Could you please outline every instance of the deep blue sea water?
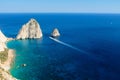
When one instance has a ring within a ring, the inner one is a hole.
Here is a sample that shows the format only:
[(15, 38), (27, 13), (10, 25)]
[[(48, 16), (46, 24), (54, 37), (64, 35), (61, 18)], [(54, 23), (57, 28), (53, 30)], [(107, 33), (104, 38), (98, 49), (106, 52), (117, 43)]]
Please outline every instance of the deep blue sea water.
[[(8, 47), (15, 50), (16, 51), (16, 55), (15, 60), (10, 71), (13, 76), (21, 80), (120, 80), (120, 14), (66, 14), (51, 14), (53, 13), (47, 14), (49, 13), (41, 14), (28, 14), (30, 13), (22, 14), (15, 14), (9, 13), (11, 14), (0, 14), (0, 28), (5, 35), (9, 37), (13, 37), (15, 38), (21, 26), (30, 20), (30, 18), (34, 18), (39, 22), (44, 35), (42, 39), (30, 40), (19, 40), (11, 41), (7, 43)], [(54, 28), (58, 28), (60, 31), (61, 35), (58, 39), (58, 42), (57, 42), (49, 38), (49, 37), (51, 33)], [(21, 64), (27, 64), (27, 66), (22, 68)]]

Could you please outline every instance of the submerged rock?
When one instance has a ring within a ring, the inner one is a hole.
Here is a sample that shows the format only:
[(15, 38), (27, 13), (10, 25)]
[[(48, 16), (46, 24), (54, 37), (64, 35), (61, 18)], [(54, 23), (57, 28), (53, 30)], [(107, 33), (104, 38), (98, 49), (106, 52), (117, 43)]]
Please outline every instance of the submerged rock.
[(43, 35), (39, 24), (35, 19), (31, 19), (29, 22), (22, 26), (22, 27), (19, 32), (19, 33), (16, 38), (17, 39), (32, 39), (35, 38), (33, 39), (37, 38), (41, 38)]
[(60, 35), (59, 31), (56, 27), (51, 34), (52, 37), (59, 37)]

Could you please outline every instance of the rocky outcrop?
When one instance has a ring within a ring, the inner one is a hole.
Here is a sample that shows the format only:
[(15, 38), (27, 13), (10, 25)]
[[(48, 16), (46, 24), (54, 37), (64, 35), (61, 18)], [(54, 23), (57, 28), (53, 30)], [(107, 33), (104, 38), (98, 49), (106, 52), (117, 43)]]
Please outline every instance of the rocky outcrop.
[[(6, 51), (7, 48), (6, 43), (7, 41), (12, 40), (12, 38), (8, 38), (3, 34), (1, 30), (0, 31), (0, 54), (3, 55), (4, 53), (4, 56), (0, 56), (0, 80), (17, 80), (11, 76), (9, 72), (10, 67), (14, 56), (13, 54), (13, 50), (8, 50), (8, 52), (7, 52)], [(2, 62), (3, 58), (4, 60), (6, 56), (6, 59), (4, 63)], [(7, 56), (6, 53), (7, 53), (8, 54)], [(1, 59), (2, 59), (2, 60), (1, 61)]]
[(60, 35), (59, 31), (56, 27), (51, 34), (52, 37), (59, 37)]
[(7, 48), (5, 42), (7, 41), (7, 37), (3, 34), (1, 30), (0, 31), (0, 51), (4, 51), (5, 48)]
[(14, 78), (13, 78), (8, 71), (4, 71), (4, 70), (0, 68), (0, 80), (18, 80)]
[(0, 52), (5, 50), (7, 48), (5, 43), (1, 42), (0, 43)]
[(34, 19), (31, 19), (29, 22), (24, 25), (23, 25), (18, 34), (16, 38), (17, 39), (30, 39), (41, 38), (42, 36), (42, 31), (41, 31), (39, 23)]
[[(14, 57), (14, 53), (13, 55), (14, 51), (14, 50), (9, 49), (8, 52), (8, 57), (6, 61), (4, 62), (0, 62), (0, 80), (18, 80), (16, 79), (11, 75), (10, 76), (9, 70)], [(0, 53), (1, 55), (1, 51)]]
[(3, 34), (1, 30), (0, 31), (0, 42), (6, 42), (7, 41), (7, 37)]

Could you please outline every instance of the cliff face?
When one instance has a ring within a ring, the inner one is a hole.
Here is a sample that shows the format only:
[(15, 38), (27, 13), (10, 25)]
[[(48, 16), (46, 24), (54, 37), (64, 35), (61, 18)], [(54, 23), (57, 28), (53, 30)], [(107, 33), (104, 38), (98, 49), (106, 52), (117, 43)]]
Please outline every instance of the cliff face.
[[(5, 35), (2, 33), (2, 31), (0, 30), (0, 80), (17, 80), (14, 78), (9, 74), (10, 65), (11, 65), (14, 55), (12, 54), (13, 52), (11, 52), (12, 50), (8, 50), (6, 46), (6, 41), (10, 40), (9, 38), (6, 37)], [(13, 40), (11, 39), (11, 40)]]
[(0, 42), (0, 52), (5, 50), (5, 48), (7, 48), (5, 44), (6, 43)]
[(51, 34), (52, 37), (56, 37), (60, 36), (60, 35), (59, 31), (56, 27)]
[(22, 27), (19, 32), (19, 33), (16, 38), (17, 39), (28, 39), (37, 38), (41, 38), (42, 36), (42, 31), (41, 31), (39, 23), (34, 19), (31, 19), (29, 22), (22, 26)]
[(6, 40), (7, 42), (7, 38), (1, 31), (0, 29), (0, 51), (4, 51), (5, 48), (7, 48), (5, 44)]
[(1, 31), (0, 29), (0, 42), (6, 42), (7, 40), (7, 38)]

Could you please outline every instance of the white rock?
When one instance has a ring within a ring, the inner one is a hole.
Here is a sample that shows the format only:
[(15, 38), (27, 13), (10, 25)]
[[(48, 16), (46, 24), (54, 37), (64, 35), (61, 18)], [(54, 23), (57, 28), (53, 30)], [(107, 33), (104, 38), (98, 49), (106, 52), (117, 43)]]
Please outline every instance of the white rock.
[(5, 50), (5, 48), (7, 48), (5, 43), (1, 42), (0, 43), (0, 52)]
[(0, 42), (4, 42), (3, 43), (7, 41), (7, 37), (3, 34), (1, 30), (0, 31)]
[(3, 34), (1, 30), (0, 31), (0, 51), (4, 51), (5, 49), (6, 47), (7, 49), (5, 42), (7, 41), (7, 37)]
[(60, 35), (59, 31), (56, 27), (51, 34), (52, 37), (56, 37), (60, 36)]
[(19, 32), (19, 33), (16, 38), (19, 39), (28, 39), (37, 38), (41, 38), (43, 35), (41, 30), (40, 27), (39, 23), (34, 19), (31, 19), (29, 22), (22, 26), (22, 27)]
[(3, 52), (5, 48), (4, 48), (2, 43), (0, 43), (0, 53), (2, 50)]
[[(14, 78), (8, 73), (8, 69), (10, 69), (10, 64), (11, 64), (13, 57), (12, 53), (9, 52), (12, 50), (9, 50), (8, 54), (8, 58), (6, 62), (3, 63), (2, 64), (0, 59), (0, 72), (1, 76), (0, 80), (18, 80)], [(7, 49), (6, 42), (11, 39), (12, 40), (11, 38), (8, 39), (2, 32), (0, 29), (0, 52), (2, 51), (6, 51), (5, 50), (6, 47)], [(10, 60), (11, 62), (9, 62)]]

